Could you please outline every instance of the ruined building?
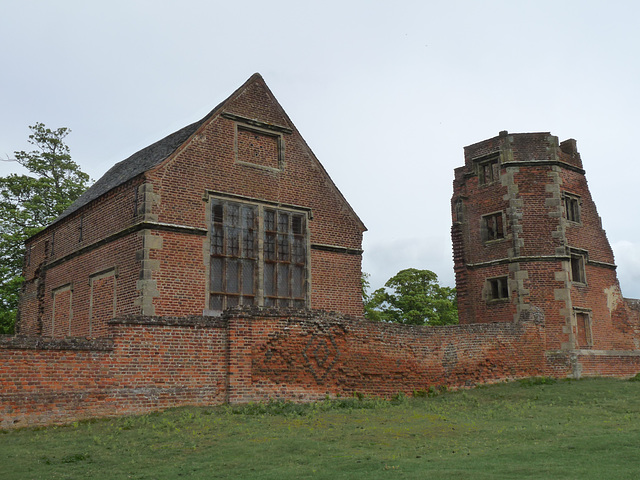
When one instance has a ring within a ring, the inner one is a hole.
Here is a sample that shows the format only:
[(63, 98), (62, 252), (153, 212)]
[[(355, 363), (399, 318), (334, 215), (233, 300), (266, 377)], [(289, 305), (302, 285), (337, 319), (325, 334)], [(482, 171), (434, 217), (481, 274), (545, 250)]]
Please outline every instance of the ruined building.
[(506, 130), (494, 138), (465, 147), (465, 165), (455, 170), (454, 191), (452, 199), (454, 264), (459, 302), (459, 323), (506, 322), (537, 316), (544, 319), (547, 351), (631, 351), (640, 348), (637, 328), (638, 302), (622, 299), (613, 254), (589, 191), (580, 155), (573, 139), (559, 143), (557, 137), (544, 133), (509, 134)]
[(627, 377), (640, 373), (640, 302), (621, 298), (613, 255), (588, 190), (582, 163), (573, 139), (560, 143), (548, 133), (507, 134), (466, 147), (464, 166), (455, 170), (452, 231), (460, 324), (437, 327), (392, 324), (362, 320), (361, 279), (361, 243), (364, 225), (341, 195), (259, 75), (255, 75), (203, 119), (151, 145), (113, 167), (50, 226), (28, 240), (18, 335), (0, 335), (0, 428), (64, 423), (83, 418), (143, 413), (184, 405), (209, 405), (271, 400), (312, 401), (332, 396), (409, 394), (439, 386), (459, 387), (533, 376), (573, 377), (603, 375)]
[(362, 315), (361, 286), (361, 246), (364, 227), (260, 76), (256, 74), (203, 119), (172, 134), (115, 165), (51, 225), (27, 241), (26, 282), (20, 308), (19, 333), (58, 337), (99, 337), (108, 334), (107, 322), (114, 317), (135, 314), (165, 316), (213, 315), (235, 305), (306, 309), (322, 309), (357, 316)]

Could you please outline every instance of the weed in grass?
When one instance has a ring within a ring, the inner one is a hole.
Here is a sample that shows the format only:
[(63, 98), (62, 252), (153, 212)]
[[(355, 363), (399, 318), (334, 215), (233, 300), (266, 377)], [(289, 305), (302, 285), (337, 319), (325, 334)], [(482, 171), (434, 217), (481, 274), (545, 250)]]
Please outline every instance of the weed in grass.
[(518, 380), (519, 384), (523, 386), (528, 387), (540, 385), (551, 385), (556, 383), (558, 381), (555, 379), (550, 377), (546, 377), (542, 376), (543, 377), (531, 377), (525, 378)]
[(637, 374), (629, 379), (629, 381), (635, 382), (640, 381), (640, 373)]

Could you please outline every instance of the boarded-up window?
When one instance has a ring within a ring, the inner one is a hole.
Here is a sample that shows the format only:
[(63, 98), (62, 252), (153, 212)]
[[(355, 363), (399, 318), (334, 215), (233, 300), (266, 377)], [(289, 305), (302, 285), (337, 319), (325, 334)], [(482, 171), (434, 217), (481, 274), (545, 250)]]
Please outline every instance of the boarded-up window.
[(590, 312), (576, 312), (576, 348), (588, 348), (593, 346), (592, 327), (591, 317)]
[(280, 135), (242, 127), (239, 126), (237, 130), (237, 157), (238, 161), (245, 162), (276, 169), (280, 169), (281, 151), (281, 139)]
[(51, 331), (50, 333), (52, 337), (60, 338), (69, 336), (70, 332), (72, 316), (72, 290), (71, 283), (57, 288), (52, 291), (53, 299), (53, 305)]
[(105, 336), (107, 333), (107, 322), (115, 316), (116, 310), (116, 269), (110, 269), (90, 276), (90, 307), (88, 331), (88, 336), (93, 337)]

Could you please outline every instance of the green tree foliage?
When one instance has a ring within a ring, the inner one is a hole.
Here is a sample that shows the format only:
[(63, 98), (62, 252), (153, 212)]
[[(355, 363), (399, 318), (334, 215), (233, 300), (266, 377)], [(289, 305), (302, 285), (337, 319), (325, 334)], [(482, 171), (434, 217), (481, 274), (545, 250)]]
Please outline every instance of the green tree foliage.
[(41, 122), (30, 127), (29, 143), (37, 149), (29, 152), (21, 151), (15, 152), (15, 161), (28, 170), (29, 174), (11, 174), (6, 177), (0, 177), (0, 333), (12, 333), (16, 319), (19, 295), (23, 280), (22, 273), (24, 254), (24, 241), (42, 229), (59, 215), (87, 189), (89, 178), (71, 158), (69, 148), (63, 141), (71, 131), (64, 127), (53, 130), (47, 128)]
[(399, 272), (385, 283), (385, 287), (377, 289), (372, 294), (368, 293), (369, 283), (367, 274), (363, 274), (363, 298), (365, 309), (365, 317), (374, 321), (392, 322), (415, 325), (445, 325), (458, 323), (456, 292), (454, 288), (439, 285), (437, 276), (433, 271), (410, 268)]

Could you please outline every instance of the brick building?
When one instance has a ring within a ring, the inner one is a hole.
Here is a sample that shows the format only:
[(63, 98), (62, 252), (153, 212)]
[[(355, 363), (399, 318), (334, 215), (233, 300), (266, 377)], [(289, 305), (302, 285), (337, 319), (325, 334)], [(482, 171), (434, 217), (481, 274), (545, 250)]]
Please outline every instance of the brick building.
[(322, 309), (361, 317), (361, 243), (364, 226), (329, 177), (261, 77), (257, 73), (203, 119), (172, 134), (115, 165), (53, 223), (28, 241), (24, 273), (26, 280), (20, 307), (19, 333), (52, 337), (84, 336), (97, 337), (107, 334), (107, 321), (122, 315), (168, 316), (215, 315), (232, 306), (245, 305), (301, 309)]
[[(207, 405), (271, 400), (313, 401), (332, 396), (409, 394), (441, 385), (457, 387), (542, 375), (557, 377), (606, 376), (629, 377), (640, 373), (640, 301), (621, 298), (613, 256), (588, 189), (574, 140), (560, 143), (548, 133), (507, 134), (465, 148), (466, 165), (455, 170), (452, 232), (461, 324), (436, 327), (370, 322), (320, 310), (337, 310), (355, 317), (362, 314), (360, 283), (360, 244), (363, 227), (257, 74), (204, 119), (173, 134), (115, 166), (51, 226), (29, 240), (19, 336), (0, 335), (0, 428), (64, 423), (88, 417), (136, 414), (184, 405)], [(226, 309), (237, 304), (252, 308)]]
[(454, 192), (452, 199), (454, 265), (461, 323), (512, 322), (527, 316), (540, 316), (545, 322), (547, 351), (638, 351), (638, 301), (623, 299), (617, 277), (613, 254), (589, 191), (580, 155), (573, 139), (559, 143), (557, 137), (544, 133), (510, 134), (504, 131), (499, 136), (465, 147), (465, 166), (455, 169)]

